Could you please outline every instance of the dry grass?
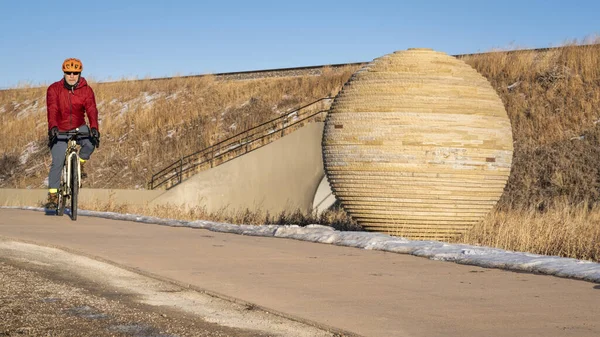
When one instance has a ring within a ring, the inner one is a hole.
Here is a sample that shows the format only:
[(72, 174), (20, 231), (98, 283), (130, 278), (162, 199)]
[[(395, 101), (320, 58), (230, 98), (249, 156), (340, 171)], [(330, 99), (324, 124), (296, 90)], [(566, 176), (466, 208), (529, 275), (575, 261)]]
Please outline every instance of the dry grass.
[(600, 186), (599, 130), (597, 124), (600, 116), (600, 40), (595, 44), (583, 47), (575, 45), (544, 52), (527, 51), (514, 53), (500, 52), (468, 57), (463, 59), (485, 76), (497, 91), (505, 105), (513, 127), (514, 149), (513, 168), (506, 191), (500, 203), (500, 208), (550, 207), (554, 201), (566, 199), (573, 205), (587, 200), (597, 203)]
[(596, 38), (583, 47), (575, 43), (564, 48), (541, 53), (527, 51), (514, 53), (500, 52), (468, 57), (463, 59), (487, 78), (503, 100), (512, 124), (515, 150), (511, 174), (505, 192), (495, 210), (457, 242), (497, 247), (512, 250), (600, 261), (600, 218), (598, 207), (600, 199), (600, 128), (598, 124), (600, 117), (600, 40)]
[[(503, 196), (495, 209), (485, 220), (457, 242), (498, 247), (506, 249), (600, 261), (600, 219), (598, 208), (600, 197), (600, 87), (600, 42), (597, 38), (584, 47), (571, 46), (546, 52), (499, 52), (465, 57), (464, 60), (487, 78), (503, 100), (512, 124), (515, 150), (511, 175)], [(103, 147), (95, 156), (92, 177), (93, 187), (132, 188), (143, 185), (151, 172), (181, 155), (213, 143), (247, 127), (274, 117), (286, 109), (336, 92), (355, 69), (346, 69), (338, 72), (330, 70), (320, 77), (257, 80), (241, 82), (217, 82), (214, 78), (184, 79), (94, 85), (102, 113)], [(44, 90), (39, 88), (0, 92), (0, 122), (4, 125), (0, 150), (0, 187), (39, 186), (47, 173), (48, 153), (44, 147), (45, 139)], [(342, 229), (361, 229), (340, 210), (318, 217), (300, 212), (271, 215), (259, 210), (230, 211), (224, 210), (210, 214), (200, 208), (186, 211), (171, 207), (133, 209), (125, 205), (91, 205), (91, 209), (119, 211), (190, 220), (198, 218), (224, 222), (256, 224), (273, 223), (318, 223)], [(18, 170), (8, 170), (16, 161), (24, 163)], [(30, 106), (32, 110), (31, 115), (25, 115), (22, 108)], [(153, 97), (152, 104), (145, 104), (144, 96)], [(26, 148), (31, 154), (27, 160), (22, 160)], [(235, 123), (237, 129), (228, 128)]]
[[(335, 95), (356, 68), (349, 67), (337, 69), (325, 69), (320, 76), (274, 78), (238, 81), (220, 81), (211, 76), (192, 78), (178, 78), (150, 81), (137, 81), (106, 83), (90, 83), (95, 91), (100, 114), (101, 148), (93, 155), (90, 167), (89, 187), (104, 188), (118, 186), (122, 188), (144, 188), (152, 173), (180, 157), (211, 145), (248, 128), (279, 116), (292, 108), (325, 96)], [(44, 187), (50, 161), (49, 151), (46, 146), (47, 132), (45, 105), (45, 87), (4, 91), (0, 92), (0, 122), (3, 126), (0, 152), (10, 157), (24, 158), (21, 168), (9, 179), (0, 180), (0, 187)]]
[(192, 221), (200, 219), (210, 221), (235, 224), (260, 225), (268, 224), (281, 225), (293, 225), (305, 226), (311, 224), (318, 224), (332, 227), (339, 230), (359, 231), (363, 229), (354, 220), (349, 217), (339, 205), (336, 205), (330, 209), (319, 214), (298, 210), (290, 212), (283, 212), (272, 214), (267, 211), (260, 209), (251, 210), (247, 209), (232, 210), (230, 209), (222, 209), (212, 212), (208, 212), (204, 207), (181, 207), (173, 205), (140, 206), (114, 203), (111, 199), (105, 203), (81, 203), (80, 209), (109, 212), (137, 214), (167, 219), (174, 219), (179, 220)]
[(535, 208), (531, 209), (524, 209), (496, 210), (488, 215), (483, 222), (477, 225), (464, 236), (454, 241), (457, 242), (502, 248), (514, 251), (530, 252), (538, 254), (568, 257), (595, 261), (600, 262), (600, 213), (598, 207), (585, 203), (577, 205), (572, 205), (567, 202), (556, 203), (552, 209), (542, 212)]

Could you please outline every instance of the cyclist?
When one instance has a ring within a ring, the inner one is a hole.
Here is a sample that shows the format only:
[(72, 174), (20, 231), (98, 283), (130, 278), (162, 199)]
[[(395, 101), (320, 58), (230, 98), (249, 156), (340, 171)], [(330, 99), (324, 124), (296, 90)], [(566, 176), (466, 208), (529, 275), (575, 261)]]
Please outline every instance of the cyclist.
[[(95, 148), (99, 146), (100, 136), (98, 129), (98, 113), (96, 105), (94, 92), (81, 75), (83, 68), (82, 62), (75, 58), (68, 58), (63, 62), (62, 67), (64, 78), (50, 85), (47, 90), (47, 110), (49, 145), (52, 157), (52, 162), (49, 173), (48, 184), (49, 191), (46, 209), (56, 209), (58, 205), (58, 190), (60, 183), (60, 177), (65, 158), (67, 146), (67, 138), (58, 135), (59, 131), (65, 132), (78, 128), (82, 132), (89, 132), (90, 137), (80, 138), (77, 143), (81, 146), (79, 154), (81, 159), (81, 175), (84, 179), (87, 175), (84, 169), (85, 163), (89, 159)], [(84, 115), (87, 115), (89, 122), (89, 128), (86, 124)]]

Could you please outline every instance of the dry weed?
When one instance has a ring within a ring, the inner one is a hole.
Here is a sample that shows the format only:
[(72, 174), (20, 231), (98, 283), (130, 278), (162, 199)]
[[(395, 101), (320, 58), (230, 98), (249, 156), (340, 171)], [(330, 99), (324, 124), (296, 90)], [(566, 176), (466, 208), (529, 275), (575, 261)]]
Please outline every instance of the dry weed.
[(470, 231), (455, 241), (464, 243), (495, 247), (516, 251), (527, 252), (589, 260), (600, 262), (600, 213), (597, 206), (584, 202), (577, 205), (573, 205), (566, 201), (555, 203), (553, 208), (540, 212), (537, 208), (501, 210), (497, 209), (486, 217), (484, 221), (477, 225)]

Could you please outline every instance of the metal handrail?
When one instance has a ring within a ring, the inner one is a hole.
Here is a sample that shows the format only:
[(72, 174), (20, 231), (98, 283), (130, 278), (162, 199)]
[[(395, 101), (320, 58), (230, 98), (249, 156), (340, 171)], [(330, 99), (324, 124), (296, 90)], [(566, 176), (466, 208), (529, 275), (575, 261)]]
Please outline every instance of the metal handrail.
[[(286, 130), (294, 125), (301, 123), (328, 110), (320, 110), (307, 116), (301, 116), (300, 110), (304, 109), (326, 100), (332, 100), (334, 97), (324, 97), (317, 100), (294, 109), (287, 112), (281, 116), (262, 123), (210, 146), (185, 156), (174, 162), (152, 175), (151, 182), (147, 185), (151, 189), (155, 189), (170, 182), (172, 183), (167, 189), (171, 188), (182, 182), (184, 174), (194, 170), (203, 165), (212, 167), (217, 166), (268, 144), (260, 144), (255, 147), (256, 143), (274, 135), (283, 136)], [(240, 153), (224, 160), (221, 159), (241, 148), (244, 148)], [(265, 128), (265, 126), (275, 126), (272, 128)], [(293, 122), (289, 123), (292, 118)]]

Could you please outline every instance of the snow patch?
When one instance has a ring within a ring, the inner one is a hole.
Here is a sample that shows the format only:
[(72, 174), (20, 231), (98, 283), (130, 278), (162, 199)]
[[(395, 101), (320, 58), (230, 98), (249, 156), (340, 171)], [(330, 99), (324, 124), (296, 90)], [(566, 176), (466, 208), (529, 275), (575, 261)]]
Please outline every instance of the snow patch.
[(16, 111), (20, 106), (24, 106), (16, 115), (17, 119), (22, 119), (35, 114), (37, 113), (41, 113), (46, 108), (39, 105), (39, 100), (36, 100), (32, 102), (30, 100), (26, 100), (21, 104), (16, 104), (14, 108)]
[(20, 164), (23, 165), (28, 161), (30, 155), (38, 151), (39, 147), (38, 149), (37, 143), (36, 145), (34, 141), (28, 143), (25, 147), (25, 149), (21, 154), (19, 158)]

